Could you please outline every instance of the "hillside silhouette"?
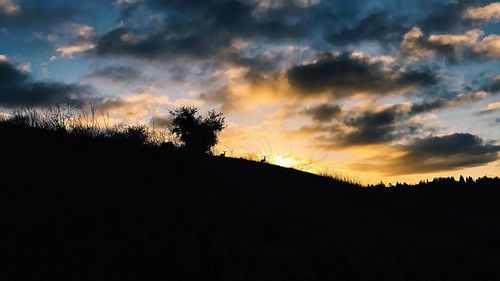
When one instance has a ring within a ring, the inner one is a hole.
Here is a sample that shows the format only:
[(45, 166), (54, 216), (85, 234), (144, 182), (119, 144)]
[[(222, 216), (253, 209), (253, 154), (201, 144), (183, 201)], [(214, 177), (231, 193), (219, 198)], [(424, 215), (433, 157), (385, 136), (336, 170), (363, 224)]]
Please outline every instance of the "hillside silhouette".
[(188, 153), (168, 143), (161, 145), (146, 143), (142, 127), (133, 127), (104, 134), (84, 130), (69, 132), (58, 126), (46, 128), (12, 120), (0, 121), (0, 190), (1, 222), (4, 235), (1, 250), (4, 261), (0, 265), (2, 280), (316, 280), (497, 280), (500, 275), (500, 187), (498, 178), (466, 179), (441, 179), (413, 186), (401, 184), (390, 188), (381, 185), (365, 188), (332, 178), (247, 160)]

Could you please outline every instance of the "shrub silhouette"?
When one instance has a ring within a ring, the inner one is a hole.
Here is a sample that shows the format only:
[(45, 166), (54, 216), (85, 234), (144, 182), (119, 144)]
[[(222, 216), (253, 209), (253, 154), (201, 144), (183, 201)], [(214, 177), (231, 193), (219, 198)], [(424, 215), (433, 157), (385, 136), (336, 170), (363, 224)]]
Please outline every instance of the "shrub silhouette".
[(172, 119), (169, 129), (172, 134), (179, 138), (182, 143), (183, 148), (190, 153), (199, 154), (211, 154), (211, 148), (217, 144), (218, 140), (218, 134), (226, 127), (225, 119), (222, 113), (218, 113), (214, 111), (209, 111), (206, 117), (198, 115), (198, 109), (194, 107), (188, 107), (184, 106), (174, 110), (170, 111)]
[(54, 106), (48, 107), (41, 109), (30, 107), (20, 108), (15, 110), (11, 112), (11, 117), (8, 121), (12, 124), (21, 126), (38, 128), (57, 131), (60, 130), (65, 131), (70, 120), (74, 115), (73, 108), (58, 105)]
[(147, 130), (145, 126), (135, 125), (136, 126), (131, 126), (127, 127), (122, 131), (120, 131), (116, 132), (114, 137), (118, 139), (120, 139), (129, 143), (138, 145), (143, 144), (145, 144), (148, 140), (148, 134)]

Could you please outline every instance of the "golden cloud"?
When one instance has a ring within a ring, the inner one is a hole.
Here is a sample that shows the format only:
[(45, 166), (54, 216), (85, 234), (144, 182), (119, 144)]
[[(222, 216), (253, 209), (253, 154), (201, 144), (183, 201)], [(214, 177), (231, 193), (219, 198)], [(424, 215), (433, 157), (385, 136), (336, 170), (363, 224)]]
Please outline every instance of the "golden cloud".
[(496, 2), (490, 4), (483, 7), (477, 7), (469, 8), (465, 11), (464, 16), (464, 18), (483, 21), (496, 21), (500, 20), (500, 2)]
[(62, 58), (71, 58), (76, 54), (88, 51), (93, 49), (97, 46), (96, 45), (91, 43), (83, 43), (75, 45), (70, 45), (57, 48), (56, 51), (58, 55), (58, 57), (54, 57), (51, 59)]
[(478, 29), (473, 29), (461, 34), (447, 34), (431, 35), (426, 38), (419, 27), (414, 27), (404, 35), (401, 45), (401, 49), (410, 59), (417, 60), (426, 57), (433, 56), (439, 54), (447, 56), (454, 59), (463, 58), (474, 56), (480, 56), (494, 58), (500, 57), (500, 36), (494, 34), (483, 37), (484, 32)]
[(500, 36), (496, 35), (490, 35), (486, 37), (476, 45), (474, 47), (475, 52), (482, 54), (487, 57), (495, 58), (499, 58), (500, 56)]
[(446, 45), (455, 45), (462, 44), (464, 45), (475, 44), (478, 40), (483, 34), (482, 30), (477, 29), (473, 29), (468, 31), (463, 34), (453, 35), (448, 34), (444, 35), (433, 35), (429, 36), (428, 41), (435, 44)]

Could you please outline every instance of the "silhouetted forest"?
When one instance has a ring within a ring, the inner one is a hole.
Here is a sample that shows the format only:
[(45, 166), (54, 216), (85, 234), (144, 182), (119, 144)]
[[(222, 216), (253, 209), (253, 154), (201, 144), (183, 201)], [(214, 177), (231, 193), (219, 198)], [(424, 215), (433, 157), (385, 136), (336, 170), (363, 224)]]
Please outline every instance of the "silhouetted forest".
[(474, 179), (470, 176), (466, 177), (460, 176), (458, 180), (453, 177), (443, 177), (435, 178), (431, 181), (420, 181), (419, 183), (415, 184), (399, 183), (386, 185), (385, 183), (381, 183), (373, 185), (368, 185), (367, 188), (492, 188), (496, 188), (500, 187), (500, 177), (489, 177), (485, 176)]
[(0, 122), (0, 185), (1, 227), (5, 236), (2, 241), (0, 271), (3, 280), (346, 280), (497, 280), (500, 275), (500, 183), (499, 178), (443, 178), (415, 185), (397, 184), (391, 188), (381, 184), (367, 188), (335, 179), (262, 163), (188, 151), (174, 141), (154, 140), (144, 126), (101, 128), (84, 121), (68, 127), (69, 119), (56, 109), (42, 118), (30, 110)]

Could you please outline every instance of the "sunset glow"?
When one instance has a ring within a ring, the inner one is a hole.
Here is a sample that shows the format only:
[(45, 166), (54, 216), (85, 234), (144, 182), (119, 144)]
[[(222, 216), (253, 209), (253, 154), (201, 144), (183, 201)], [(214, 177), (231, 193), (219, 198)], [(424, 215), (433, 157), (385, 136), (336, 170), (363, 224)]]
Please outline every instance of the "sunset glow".
[(296, 166), (300, 164), (299, 162), (295, 160), (291, 157), (284, 156), (278, 155), (273, 159), (272, 163), (283, 167), (287, 167), (290, 168)]
[(128, 1), (59, 1), (11, 0), (0, 2), (0, 114), (7, 115), (10, 111), (26, 106), (43, 107), (66, 103), (93, 105), (99, 118), (113, 124), (145, 124), (164, 129), (168, 123), (168, 110), (185, 105), (199, 107), (202, 113), (212, 109), (223, 112), (229, 125), (222, 133), (216, 151), (229, 151), (228, 156), (260, 160), (265, 154), (269, 163), (316, 173), (348, 174), (363, 183), (407, 181), (414, 182), (439, 176), (500, 176), (499, 146), (500, 134), (500, 44), (499, 1), (326, 1), (237, 0), (177, 1), (146, 0)]

